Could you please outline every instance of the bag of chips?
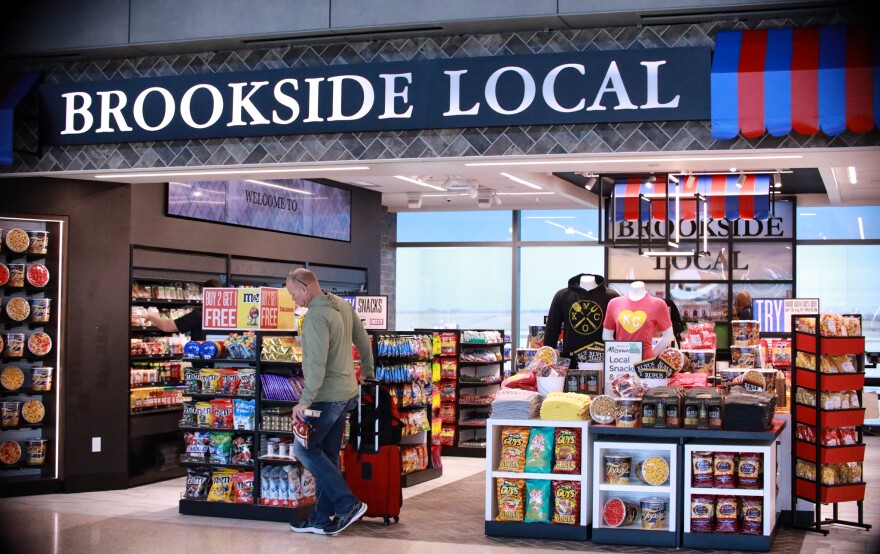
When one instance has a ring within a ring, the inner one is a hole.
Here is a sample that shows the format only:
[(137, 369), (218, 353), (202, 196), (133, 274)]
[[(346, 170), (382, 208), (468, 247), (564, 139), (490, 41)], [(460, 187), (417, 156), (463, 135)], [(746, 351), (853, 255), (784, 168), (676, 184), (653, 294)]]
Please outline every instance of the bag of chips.
[(495, 520), (500, 521), (522, 522), (524, 518), (525, 506), (524, 502), (525, 480), (519, 479), (499, 478), (497, 481), (497, 500), (498, 514)]
[(188, 462), (202, 462), (207, 463), (209, 458), (210, 432), (203, 431), (188, 432), (184, 432), (185, 446), (185, 450), (181, 461)]
[(253, 454), (253, 435), (235, 435), (232, 440), (231, 447), (231, 463), (239, 465), (254, 465)]
[(235, 503), (248, 504), (252, 504), (254, 500), (253, 492), (254, 480), (254, 472), (238, 472), (233, 475), (233, 485), (235, 493)]
[(207, 501), (233, 503), (233, 476), (236, 472), (233, 470), (217, 470), (212, 473), (211, 482), (211, 487), (207, 499)]
[(552, 453), (554, 438), (554, 429), (549, 427), (531, 427), (526, 454), (525, 471), (535, 473), (549, 473), (551, 469)]
[(734, 453), (730, 452), (715, 452), (713, 459), (713, 472), (714, 488), (735, 488), (736, 457)]
[(554, 502), (553, 516), (551, 522), (555, 524), (574, 525), (578, 525), (580, 521), (579, 514), (581, 483), (574, 481), (552, 481), (552, 491)]
[(555, 462), (552, 471), (553, 473), (574, 474), (580, 473), (581, 461), (581, 438), (579, 430), (572, 428), (556, 428), (555, 432), (554, 449)]
[(526, 480), (526, 509), (524, 519), (525, 523), (549, 523), (550, 519), (550, 513), (552, 505), (551, 500), (551, 485), (550, 481), (544, 480)]
[(714, 531), (718, 533), (739, 533), (739, 497), (731, 496), (717, 496), (715, 509), (716, 521)]
[(212, 409), (213, 423), (213, 428), (218, 429), (233, 429), (233, 403), (232, 399), (227, 399), (214, 399), (210, 401)]
[(501, 457), (497, 471), (518, 472), (523, 472), (525, 467), (526, 450), (528, 443), (530, 431), (529, 427), (503, 427), (501, 434)]
[(212, 394), (220, 392), (220, 379), (221, 373), (219, 369), (207, 368), (203, 368), (199, 370), (199, 379), (201, 383), (201, 392), (204, 394)]
[(759, 497), (744, 497), (742, 499), (742, 533), (749, 535), (761, 535), (763, 532), (763, 499)]
[(196, 422), (198, 427), (208, 428), (212, 428), (214, 421), (213, 416), (212, 406), (210, 402), (196, 402)]
[(240, 382), (239, 372), (237, 368), (220, 368), (221, 375), (220, 376), (220, 388), (219, 392), (222, 394), (237, 395)]
[(208, 468), (188, 468), (187, 473), (184, 497), (188, 499), (203, 500), (206, 498), (208, 491), (208, 485), (210, 478), (210, 472)]
[(254, 430), (255, 426), (255, 400), (246, 400), (237, 398), (233, 400), (233, 427), (237, 430)]
[(214, 464), (229, 464), (231, 449), (232, 433), (224, 432), (211, 432), (210, 437), (209, 451), (210, 453), (210, 462)]

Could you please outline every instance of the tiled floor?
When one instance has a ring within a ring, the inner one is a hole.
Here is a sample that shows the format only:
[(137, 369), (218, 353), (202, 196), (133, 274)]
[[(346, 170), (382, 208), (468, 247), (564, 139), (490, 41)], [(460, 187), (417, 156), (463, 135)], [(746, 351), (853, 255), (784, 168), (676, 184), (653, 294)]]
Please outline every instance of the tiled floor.
[[(184, 516), (177, 513), (177, 501), (183, 488), (183, 479), (120, 491), (0, 499), (0, 552), (12, 554), (25, 553), (143, 553), (147, 552), (217, 554), (229, 552), (270, 552), (274, 554), (293, 552), (391, 552), (448, 553), (450, 549), (467, 548), (468, 553), (529, 551), (534, 552), (560, 551), (658, 553), (671, 551), (663, 548), (626, 547), (577, 542), (487, 537), (483, 532), (484, 504), (484, 460), (469, 458), (445, 458), (444, 477), (404, 490), (405, 501), (400, 523), (385, 528), (377, 519), (356, 524), (337, 537), (291, 534), (285, 524)], [(841, 527), (833, 528), (829, 537), (781, 528), (774, 542), (773, 552), (830, 554), (880, 551), (880, 437), (867, 437), (868, 451), (865, 467), (869, 490), (866, 506), (866, 522), (875, 526), (870, 532)], [(845, 505), (841, 516), (849, 517), (853, 505)], [(706, 552), (681, 549), (681, 553)]]

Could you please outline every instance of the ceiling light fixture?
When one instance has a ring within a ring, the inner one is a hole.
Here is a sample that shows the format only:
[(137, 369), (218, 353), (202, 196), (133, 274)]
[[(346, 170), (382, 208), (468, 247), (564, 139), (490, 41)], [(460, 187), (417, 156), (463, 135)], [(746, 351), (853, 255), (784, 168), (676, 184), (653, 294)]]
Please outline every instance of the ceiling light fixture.
[(651, 251), (643, 252), (641, 255), (645, 257), (673, 257), (694, 256), (695, 251), (692, 250), (688, 251)]
[(669, 174), (668, 176), (668, 180), (673, 183), (677, 184), (681, 181), (679, 179), (676, 175), (672, 174)]
[(282, 169), (260, 169), (242, 168), (219, 170), (189, 171), (157, 172), (115, 173), (106, 173), (93, 175), (95, 179), (144, 178), (157, 177), (181, 177), (215, 175), (229, 175), (244, 176), (254, 174), (309, 172), (345, 171), (366, 170), (370, 170), (369, 166), (325, 166), (321, 167), (286, 168)]
[(685, 184), (685, 188), (689, 189), (693, 188), (696, 180), (696, 176), (690, 173), (687, 177)]
[(715, 161), (742, 161), (765, 160), (796, 159), (802, 159), (804, 155), (768, 155), (766, 156), (717, 156), (695, 157), (665, 158), (641, 158), (637, 157), (608, 159), (595, 158), (591, 159), (566, 159), (530, 161), (471, 162), (463, 165), (470, 167), (515, 166), (540, 165), (597, 164), (625, 163), (629, 164), (638, 163), (665, 163)]
[(311, 192), (298, 189), (294, 189), (283, 185), (263, 181), (253, 180), (245, 180), (244, 182), (250, 183), (273, 188), (277, 188), (291, 192), (296, 193), (308, 195), (313, 195), (313, 193)]
[(585, 189), (589, 191), (593, 190), (592, 189), (595, 185), (597, 181), (597, 177), (595, 176), (589, 176), (585, 184)]
[(495, 192), (495, 194), (505, 196), (531, 196), (552, 195), (555, 193), (546, 191), (524, 192), (502, 192), (498, 191), (500, 192)]
[(513, 181), (526, 186), (533, 189), (540, 190), (544, 190), (540, 186), (525, 180), (509, 174), (501, 172), (503, 173), (499, 174)]
[(644, 183), (645, 187), (650, 190), (652, 190), (653, 186), (656, 181), (656, 176), (652, 174), (648, 177)]
[(782, 186), (782, 182), (781, 175), (779, 171), (776, 171), (773, 175), (773, 182), (774, 188), (781, 188)]
[(492, 195), (493, 204), (497, 206), (500, 205), (501, 205), (502, 202), (500, 196), (496, 193)]
[(434, 190), (443, 191), (444, 189), (440, 187), (427, 183), (417, 178), (413, 178), (404, 176), (396, 175), (395, 178), (408, 182), (421, 186), (434, 189)]
[(740, 173), (736, 181), (736, 185), (739, 189), (742, 187), (745, 181), (745, 175), (744, 173)]
[(848, 172), (848, 176), (850, 183), (854, 185), (858, 183), (857, 178), (856, 168), (853, 166), (849, 166), (847, 169)]
[(474, 199), (478, 197), (479, 195), (479, 185), (477, 184), (472, 183), (468, 185), (467, 197), (468, 196)]

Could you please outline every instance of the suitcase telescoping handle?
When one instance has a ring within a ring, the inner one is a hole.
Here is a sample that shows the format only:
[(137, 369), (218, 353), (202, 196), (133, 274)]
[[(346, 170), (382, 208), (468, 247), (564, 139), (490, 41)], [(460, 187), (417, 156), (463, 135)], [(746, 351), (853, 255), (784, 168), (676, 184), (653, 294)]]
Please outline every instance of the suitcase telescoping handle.
[[(374, 419), (375, 428), (374, 430), (375, 452), (379, 452), (379, 407), (380, 381), (373, 379), (364, 379), (363, 384), (359, 384), (358, 397), (359, 395), (358, 406), (358, 425), (360, 426), (362, 422), (362, 404), (360, 399), (363, 398), (362, 391), (363, 385), (375, 385), (375, 390), (374, 394), (375, 402), (375, 410), (374, 412), (376, 416)], [(358, 433), (358, 439), (357, 450), (360, 451), (363, 433)]]

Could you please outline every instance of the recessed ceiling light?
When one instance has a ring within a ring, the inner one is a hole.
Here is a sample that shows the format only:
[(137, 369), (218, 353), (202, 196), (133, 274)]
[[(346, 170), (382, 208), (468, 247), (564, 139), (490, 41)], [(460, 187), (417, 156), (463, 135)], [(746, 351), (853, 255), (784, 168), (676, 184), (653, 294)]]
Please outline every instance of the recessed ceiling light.
[(849, 166), (848, 169), (848, 177), (851, 185), (852, 184), (857, 184), (857, 179), (856, 168), (853, 166)]
[(420, 179), (397, 175), (395, 178), (415, 184), (421, 186), (434, 189), (440, 191), (444, 191), (443, 187), (436, 186), (425, 182)]
[(591, 164), (636, 163), (671, 162), (732, 161), (771, 160), (788, 159), (802, 159), (804, 155), (768, 155), (766, 156), (720, 156), (661, 158), (641, 158), (637, 157), (606, 159), (599, 158), (589, 159), (564, 159), (529, 161), (509, 161), (477, 162), (465, 163), (464, 166), (475, 167), (512, 166), (546, 165)]

